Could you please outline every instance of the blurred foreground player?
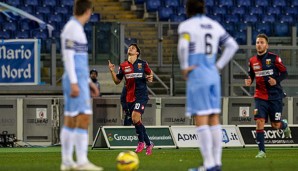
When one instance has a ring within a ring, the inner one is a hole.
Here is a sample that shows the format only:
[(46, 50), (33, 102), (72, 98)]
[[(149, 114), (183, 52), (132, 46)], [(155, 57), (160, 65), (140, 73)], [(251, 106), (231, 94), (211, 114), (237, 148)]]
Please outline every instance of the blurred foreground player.
[[(99, 93), (97, 88), (94, 83), (92, 83), (89, 77), (88, 54), (88, 48), (87, 41), (83, 26), (87, 23), (93, 11), (92, 3), (91, 0), (75, 0), (74, 9), (74, 15), (65, 25), (61, 34), (61, 41), (64, 65), (65, 70), (63, 77), (64, 111), (64, 125), (61, 131), (60, 136), (62, 151), (61, 149), (62, 157), (61, 170), (84, 170), (101, 171), (103, 168), (96, 166), (89, 161), (87, 156), (88, 150), (88, 128), (90, 117), (92, 113), (90, 101), (90, 88), (91, 90), (92, 96), (98, 96)], [(74, 162), (73, 158), (74, 147), (75, 147), (77, 163)]]
[[(203, 159), (203, 166), (188, 170), (196, 170), (219, 171), (221, 170), (222, 163), (221, 159), (222, 153), (222, 131), (219, 119), (219, 114), (221, 111), (221, 88), (219, 72), (232, 58), (235, 53), (238, 49), (238, 45), (235, 41), (218, 22), (211, 19), (205, 15), (205, 4), (204, 0), (187, 0), (186, 5), (186, 13), (190, 18), (180, 24), (178, 30), (179, 35), (178, 50), (178, 55), (182, 72), (182, 74), (187, 81), (187, 103), (186, 116), (194, 116), (196, 123), (196, 128), (199, 139), (200, 149)], [(216, 61), (219, 46), (225, 46), (221, 56), (217, 62)]]

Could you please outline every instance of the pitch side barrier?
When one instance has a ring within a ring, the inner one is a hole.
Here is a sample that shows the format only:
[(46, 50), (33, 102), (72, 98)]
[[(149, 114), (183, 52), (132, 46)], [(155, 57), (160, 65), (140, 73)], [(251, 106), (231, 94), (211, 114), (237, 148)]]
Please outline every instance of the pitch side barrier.
[[(288, 146), (286, 147), (293, 146), (298, 146), (298, 125), (290, 125), (291, 130), (291, 134), (289, 138), (285, 138), (285, 136), (283, 130), (277, 130), (270, 127), (272, 126), (266, 125), (264, 129), (265, 133), (264, 135), (265, 137), (265, 145), (268, 146)], [(255, 126), (249, 125), (239, 125), (238, 127), (241, 134), (243, 138), (244, 143), (246, 147), (257, 147), (256, 138), (256, 130)]]
[[(146, 130), (149, 136), (149, 139), (155, 144), (155, 148), (198, 148), (198, 141), (200, 137), (197, 135), (195, 126), (147, 126)], [(137, 142), (138, 144), (138, 139), (133, 126), (103, 126), (98, 129), (97, 134), (92, 145), (92, 149), (97, 148), (107, 148), (111, 149), (122, 148), (136, 148)], [(222, 143), (223, 147), (240, 147), (244, 146), (241, 134), (236, 126), (226, 126), (226, 125), (222, 127), (222, 133), (223, 139)]]

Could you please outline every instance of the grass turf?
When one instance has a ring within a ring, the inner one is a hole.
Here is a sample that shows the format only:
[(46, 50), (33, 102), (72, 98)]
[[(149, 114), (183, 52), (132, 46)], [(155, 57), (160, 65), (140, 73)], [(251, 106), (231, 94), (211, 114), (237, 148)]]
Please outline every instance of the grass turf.
[[(259, 171), (293, 171), (298, 169), (298, 148), (267, 148), (267, 159), (256, 159), (254, 158), (257, 153), (257, 148), (228, 148), (223, 150), (223, 164), (222, 171), (253, 171), (251, 170)], [(60, 170), (60, 147), (32, 147), (28, 148), (0, 148), (0, 171), (33, 171), (37, 170), (50, 171)], [(198, 149), (154, 149), (152, 156), (146, 156), (144, 152), (138, 155), (140, 159), (140, 166), (139, 171), (187, 171), (188, 168), (195, 167), (202, 163), (202, 159)], [(125, 150), (119, 150), (98, 149), (94, 150), (89, 150), (89, 159), (94, 163), (103, 167), (104, 167), (105, 171), (115, 171), (116, 163), (115, 161), (116, 157), (120, 152)]]

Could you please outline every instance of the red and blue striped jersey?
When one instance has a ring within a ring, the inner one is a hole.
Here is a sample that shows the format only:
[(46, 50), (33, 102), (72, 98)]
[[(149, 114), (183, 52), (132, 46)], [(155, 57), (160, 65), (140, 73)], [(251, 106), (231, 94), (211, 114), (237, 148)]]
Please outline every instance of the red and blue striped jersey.
[(126, 99), (127, 102), (133, 102), (137, 100), (149, 100), (148, 95), (146, 79), (146, 75), (150, 75), (151, 74), (151, 70), (147, 62), (139, 59), (137, 59), (133, 64), (128, 61), (121, 63), (119, 67), (118, 72), (116, 75), (119, 80), (122, 80), (124, 76), (126, 83), (126, 88), (127, 92)]
[[(260, 56), (258, 55), (251, 57), (249, 61), (249, 69), (248, 71), (250, 76), (252, 80), (256, 79), (256, 86), (255, 93), (254, 97), (266, 100), (274, 100), (281, 99), (285, 96), (284, 95), (280, 82), (286, 78), (288, 74), (285, 66), (282, 62), (281, 58), (277, 55), (273, 53), (269, 52), (268, 52), (263, 55)], [(269, 77), (273, 77), (276, 81), (276, 85), (272, 86), (268, 83)]]

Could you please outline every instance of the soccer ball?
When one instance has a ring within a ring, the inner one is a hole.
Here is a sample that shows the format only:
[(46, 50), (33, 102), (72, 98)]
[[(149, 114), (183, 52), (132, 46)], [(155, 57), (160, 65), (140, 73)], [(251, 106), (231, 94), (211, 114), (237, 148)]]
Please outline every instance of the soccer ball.
[(118, 154), (116, 161), (117, 159), (117, 169), (120, 171), (136, 171), (138, 169), (139, 165), (139, 160), (138, 156), (135, 152), (131, 151), (125, 151)]

